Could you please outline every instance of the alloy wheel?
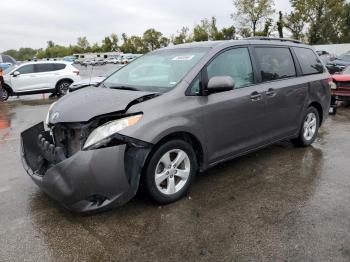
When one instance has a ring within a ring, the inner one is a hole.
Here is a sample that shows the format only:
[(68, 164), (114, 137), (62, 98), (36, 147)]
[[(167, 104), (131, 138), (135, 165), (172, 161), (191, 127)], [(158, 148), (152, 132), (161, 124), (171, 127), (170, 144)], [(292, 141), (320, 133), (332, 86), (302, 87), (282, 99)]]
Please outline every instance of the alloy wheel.
[(307, 114), (303, 127), (303, 135), (305, 140), (308, 141), (312, 140), (316, 132), (317, 128), (317, 118), (315, 114), (316, 113), (311, 112)]
[(158, 163), (156, 167), (155, 174), (155, 183), (158, 190), (162, 193), (166, 195), (171, 195), (175, 194), (181, 190), (186, 184), (189, 178), (191, 169), (189, 157), (185, 151), (179, 149), (175, 149), (169, 151), (162, 156)]
[(68, 91), (70, 84), (69, 82), (62, 82), (59, 86), (59, 93), (62, 95), (66, 95)]

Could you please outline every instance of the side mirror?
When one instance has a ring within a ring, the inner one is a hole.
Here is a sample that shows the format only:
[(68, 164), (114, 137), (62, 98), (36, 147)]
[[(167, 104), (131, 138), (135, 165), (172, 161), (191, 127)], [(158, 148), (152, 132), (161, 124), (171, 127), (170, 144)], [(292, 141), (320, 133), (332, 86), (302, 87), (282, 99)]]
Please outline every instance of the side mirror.
[(208, 83), (207, 90), (208, 94), (221, 92), (230, 91), (234, 89), (235, 84), (233, 78), (229, 76), (215, 76), (211, 78)]
[(15, 77), (19, 76), (21, 73), (18, 71), (16, 71), (12, 73), (12, 76)]

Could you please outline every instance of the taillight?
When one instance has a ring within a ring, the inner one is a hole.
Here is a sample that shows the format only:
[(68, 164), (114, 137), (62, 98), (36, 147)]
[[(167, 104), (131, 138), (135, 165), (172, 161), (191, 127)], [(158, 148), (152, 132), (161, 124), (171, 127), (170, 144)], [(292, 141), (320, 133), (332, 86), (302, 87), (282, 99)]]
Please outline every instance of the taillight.
[(72, 72), (78, 76), (79, 76), (80, 72), (79, 70), (76, 70)]

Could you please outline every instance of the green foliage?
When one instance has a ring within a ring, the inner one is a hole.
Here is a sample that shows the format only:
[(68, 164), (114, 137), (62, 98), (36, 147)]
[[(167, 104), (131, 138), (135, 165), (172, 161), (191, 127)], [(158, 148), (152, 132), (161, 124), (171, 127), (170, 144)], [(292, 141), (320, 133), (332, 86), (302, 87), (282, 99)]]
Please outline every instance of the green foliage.
[(37, 50), (30, 48), (20, 48), (19, 50), (15, 50), (13, 49), (5, 51), (4, 54), (12, 56), (14, 58), (19, 61), (23, 61), (31, 59), (35, 56), (38, 50)]
[[(146, 30), (142, 36), (129, 36), (124, 33), (121, 35), (121, 39), (116, 34), (112, 34), (104, 38), (101, 43), (90, 44), (86, 36), (77, 38), (76, 44), (67, 47), (56, 44), (52, 41), (47, 41), (47, 47), (43, 49), (21, 48), (18, 50), (8, 50), (3, 53), (9, 55), (20, 61), (36, 58), (52, 58), (68, 56), (76, 53), (95, 52), (103, 52), (120, 51), (126, 53), (146, 53), (153, 50), (167, 46), (171, 43), (176, 45), (194, 41), (225, 40), (236, 39), (236, 34), (245, 38), (253, 35), (262, 36), (270, 36), (275, 30), (282, 39), (284, 36), (284, 29), (286, 29), (291, 33), (293, 38), (300, 40), (305, 40), (312, 44), (322, 44), (350, 42), (350, 3), (345, 0), (290, 0), (293, 10), (288, 14), (278, 13), (278, 20), (274, 21), (273, 0), (233, 0), (236, 12), (230, 16), (241, 25), (236, 29), (234, 25), (219, 29), (217, 25), (217, 21), (215, 17), (202, 19), (192, 30), (187, 27), (182, 27), (176, 34), (171, 36), (171, 40), (163, 35), (162, 33), (153, 28)], [(119, 40), (123, 43), (119, 45)]]
[[(273, 8), (274, 4), (273, 0), (234, 0), (233, 2), (235, 7), (237, 11), (231, 15), (232, 18), (240, 21), (241, 25), (245, 28), (249, 26), (253, 35), (256, 35), (257, 27), (261, 21), (263, 22), (274, 14), (274, 10)], [(244, 33), (247, 33), (246, 29)]]

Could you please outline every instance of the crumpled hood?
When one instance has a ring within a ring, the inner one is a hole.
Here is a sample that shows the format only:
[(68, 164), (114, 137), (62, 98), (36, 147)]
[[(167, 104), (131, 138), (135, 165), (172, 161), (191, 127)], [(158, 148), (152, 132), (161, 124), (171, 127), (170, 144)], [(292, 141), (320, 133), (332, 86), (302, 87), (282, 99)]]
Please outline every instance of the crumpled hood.
[(94, 87), (89, 87), (69, 94), (57, 101), (50, 111), (49, 119), (49, 123), (54, 124), (58, 123), (79, 122), (86, 122), (97, 116), (125, 110), (130, 103), (135, 100), (142, 97), (153, 94), (150, 92), (144, 92), (104, 88)]

